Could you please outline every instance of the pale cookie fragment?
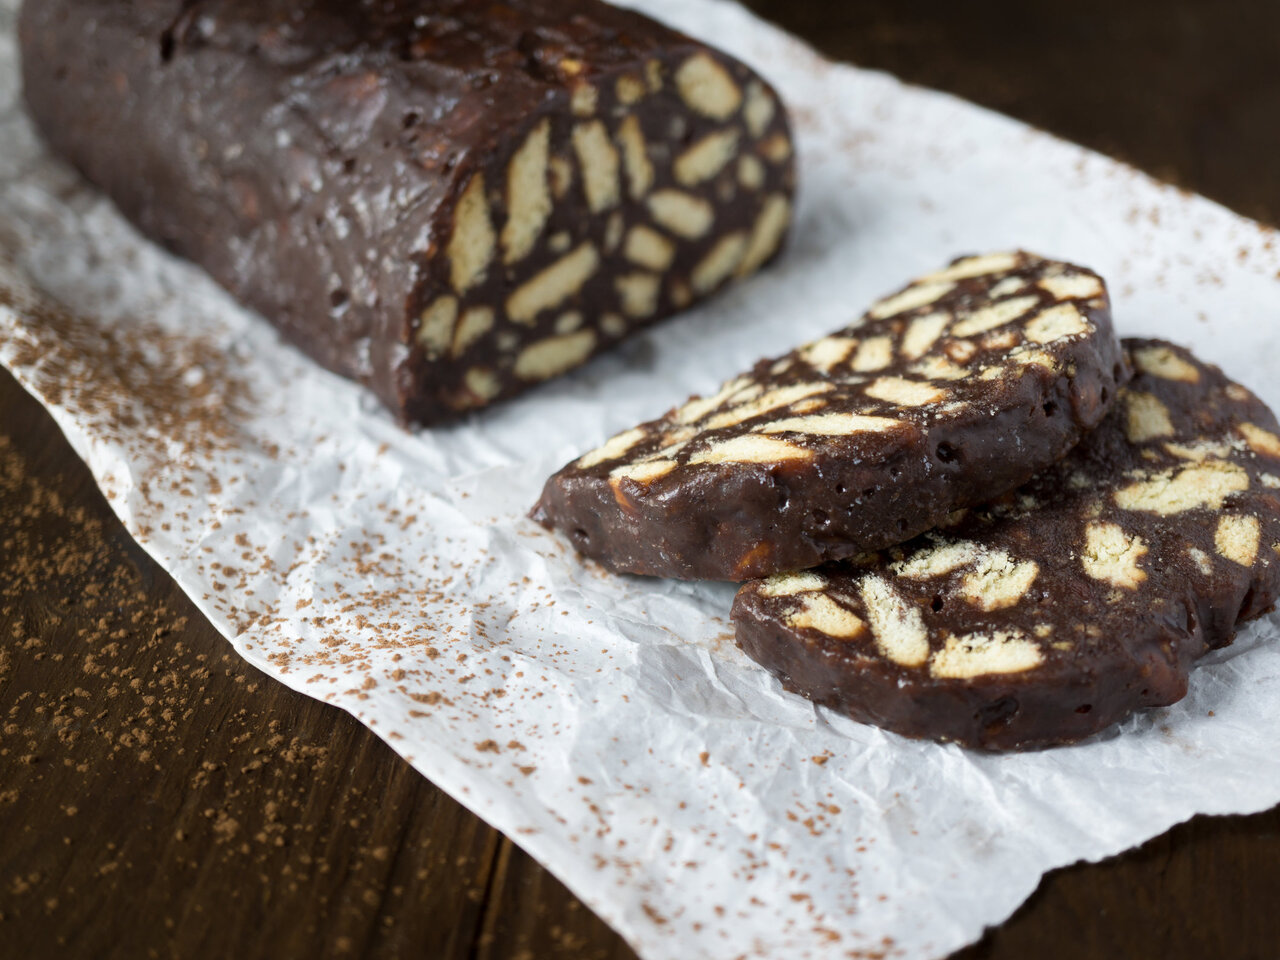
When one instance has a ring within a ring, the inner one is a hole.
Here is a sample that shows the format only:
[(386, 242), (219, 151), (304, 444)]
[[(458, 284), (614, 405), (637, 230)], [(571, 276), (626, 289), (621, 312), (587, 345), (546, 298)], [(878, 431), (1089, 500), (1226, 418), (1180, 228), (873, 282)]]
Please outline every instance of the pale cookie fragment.
[(959, 541), (945, 541), (916, 551), (906, 559), (895, 562), (891, 568), (896, 575), (916, 580), (934, 579), (976, 562), (982, 550), (981, 546), (971, 541), (961, 540)]
[(866, 625), (846, 608), (824, 594), (809, 593), (800, 595), (797, 607), (788, 616), (788, 622), (793, 628), (815, 631), (834, 638), (846, 640), (854, 638), (865, 632)]
[(912, 320), (903, 337), (901, 348), (902, 355), (908, 359), (917, 360), (933, 346), (952, 319), (948, 313), (933, 313)]
[(619, 103), (624, 106), (630, 106), (640, 101), (649, 91), (645, 81), (639, 77), (631, 74), (626, 74), (618, 78), (615, 85), (615, 95)]
[(773, 119), (777, 108), (773, 97), (759, 81), (752, 81), (747, 85), (746, 102), (743, 112), (748, 131), (753, 138), (762, 136)]
[(532, 324), (540, 312), (557, 306), (580, 291), (589, 278), (596, 272), (601, 261), (595, 246), (587, 242), (540, 272), (513, 293), (506, 302), (506, 313), (509, 319), (517, 323)]
[(972, 312), (957, 320), (951, 328), (950, 333), (956, 337), (970, 337), (1007, 324), (1019, 318), (1041, 302), (1038, 297), (1029, 296), (1000, 301), (992, 305)]
[(633, 318), (641, 318), (650, 316), (656, 312), (661, 288), (661, 277), (655, 274), (636, 273), (619, 276), (615, 281), (619, 294), (619, 302), (624, 315)]
[(962, 258), (943, 270), (928, 274), (921, 278), (923, 281), (933, 283), (943, 282), (947, 283), (997, 273), (1002, 274), (1015, 269), (1018, 264), (1018, 253), (997, 253), (983, 256)]
[(664, 89), (664, 75), (665, 67), (663, 63), (655, 59), (647, 62), (645, 66), (645, 77), (647, 86), (650, 93), (656, 93)]
[(822, 589), (826, 582), (821, 576), (811, 572), (790, 572), (773, 576), (762, 582), (760, 589), (762, 595), (771, 597), (788, 596)]
[(595, 213), (611, 209), (620, 201), (619, 157), (611, 142), (603, 123), (599, 120), (577, 125), (573, 132), (573, 144), (578, 157), (590, 212)]
[(754, 273), (777, 252), (791, 222), (791, 201), (781, 194), (771, 194), (765, 200), (762, 209), (753, 226), (748, 244), (735, 271), (736, 276), (743, 277)]
[(1199, 370), (1195, 365), (1183, 359), (1176, 351), (1164, 346), (1153, 346), (1132, 351), (1132, 361), (1137, 371), (1166, 379), (1176, 380), (1188, 383), (1196, 383), (1199, 379)]
[(582, 313), (578, 311), (569, 311), (562, 314), (556, 318), (553, 328), (555, 333), (560, 334), (565, 334), (573, 332), (581, 328), (584, 321)]
[(1165, 516), (1170, 516), (1202, 508), (1220, 510), (1229, 496), (1249, 489), (1249, 474), (1239, 463), (1214, 459), (1207, 459), (1198, 463), (1173, 468), (1117, 489), (1114, 495), (1115, 504), (1123, 510), (1149, 512)]
[(692, 424), (701, 420), (718, 407), (733, 399), (739, 399), (743, 392), (754, 389), (756, 395), (763, 392), (763, 388), (748, 377), (741, 377), (726, 383), (713, 395), (693, 398), (675, 410), (673, 414), (674, 422), (682, 424)]
[(989, 634), (969, 634), (948, 639), (945, 646), (934, 654), (931, 660), (930, 671), (934, 677), (949, 679), (970, 679), (994, 675), (1023, 673), (1041, 665), (1045, 659), (1039, 645), (1019, 632), (996, 630)]
[[(908, 372), (915, 376), (928, 380), (946, 380), (950, 381), (961, 380), (973, 375), (973, 371), (958, 365), (946, 356), (933, 355), (908, 368)], [(944, 391), (934, 403), (946, 399)]]
[(515, 375), (523, 379), (537, 381), (556, 376), (582, 363), (595, 346), (596, 334), (594, 330), (583, 330), (573, 334), (550, 337), (527, 346), (519, 353), (514, 366)]
[(738, 183), (744, 188), (751, 191), (759, 190), (766, 180), (766, 171), (762, 162), (755, 155), (745, 154), (738, 160)]
[(879, 576), (867, 575), (860, 584), (860, 595), (879, 649), (890, 660), (905, 667), (918, 667), (929, 659), (930, 652), (928, 634), (919, 608), (907, 603), (888, 581)]
[(851, 436), (862, 433), (881, 433), (889, 430), (900, 429), (904, 426), (901, 420), (847, 413), (830, 413), (795, 417), (767, 423), (756, 428), (756, 432), (767, 433), (794, 432), (814, 436)]
[(957, 363), (966, 364), (972, 361), (980, 350), (993, 351), (1001, 351), (1009, 349), (1017, 344), (1016, 338), (1010, 338), (1006, 336), (994, 337), (989, 336), (983, 338), (980, 345), (967, 340), (948, 340), (943, 346), (943, 352), (947, 358)]
[(695, 293), (704, 295), (717, 288), (733, 274), (742, 260), (746, 251), (747, 239), (745, 234), (739, 231), (723, 236), (705, 257), (695, 267), (691, 275), (691, 285)]
[[(782, 356), (764, 359), (708, 397), (693, 399), (643, 427), (648, 435), (622, 458), (641, 463), (668, 444), (659, 439), (677, 427), (694, 432), (678, 450), (660, 457), (679, 464), (658, 486), (629, 494), (625, 508), (615, 504), (604, 465), (571, 464), (548, 481), (535, 515), (541, 522), (565, 531), (579, 549), (617, 571), (683, 578), (743, 579), (857, 555), (909, 539), (961, 510), (1008, 491), (1059, 459), (1102, 418), (1128, 372), (1111, 328), (1104, 295), (1084, 302), (1058, 299), (1040, 280), (1081, 278), (1067, 293), (1077, 293), (1094, 274), (1081, 268), (1014, 251), (965, 259), (881, 299), (841, 329)], [(702, 253), (684, 277), (673, 267), (662, 286), (660, 303), (726, 284), (770, 254), (790, 217), (790, 199), (770, 193), (753, 228), (692, 242), (685, 235), (716, 228), (710, 209), (703, 223), (688, 219), (691, 193), (660, 187), (644, 198), (657, 226), (632, 225), (619, 250), (628, 261), (647, 260), (650, 241), (660, 237), (677, 247), (697, 242)], [(1035, 585), (1035, 565), (1020, 560), (1000, 575), (971, 561), (969, 592), (953, 594), (955, 601), (995, 609), (1014, 604)], [(1084, 334), (1027, 347), (1022, 330), (1046, 315), (1052, 319), (1064, 305), (1089, 322)], [(658, 270), (627, 270), (618, 281), (620, 310), (631, 317), (648, 312)], [(970, 339), (953, 335), (962, 323), (974, 333)]]
[(531, 133), (509, 162), (506, 189), (508, 216), (501, 235), (504, 263), (511, 264), (519, 261), (530, 253), (552, 210), (552, 202), (548, 177), (550, 130), (550, 122), (544, 119)]
[(865, 391), (866, 395), (874, 399), (904, 407), (920, 407), (939, 402), (947, 397), (946, 391), (928, 384), (899, 377), (882, 377), (870, 384)]
[(1259, 454), (1273, 458), (1280, 457), (1280, 436), (1273, 432), (1248, 422), (1238, 424), (1236, 429), (1250, 447)]
[(677, 236), (687, 240), (698, 240), (710, 231), (715, 219), (714, 209), (709, 201), (689, 193), (671, 189), (656, 192), (648, 198), (648, 208), (655, 222)]
[(1014, 606), (1022, 601), (1039, 574), (1039, 565), (1033, 560), (1016, 560), (1003, 550), (982, 550), (972, 568), (968, 570), (959, 585), (959, 595), (974, 606), (984, 611), (999, 610)]
[(468, 370), (464, 378), (464, 384), (470, 393), (482, 401), (492, 400), (501, 391), (501, 383), (492, 369), (477, 367)]
[(1028, 349), (1024, 347), (1016, 350), (1010, 354), (1017, 365), (1022, 367), (1031, 366), (1037, 366), (1049, 371), (1054, 371), (1058, 368), (1058, 364), (1053, 354), (1044, 350), (1034, 349)]
[[(820, 398), (814, 398), (812, 399), (806, 399), (791, 406), (791, 413), (797, 417), (808, 414), (826, 407), (827, 402)], [(841, 416), (838, 414), (829, 416)], [(762, 432), (757, 429), (757, 432)]]
[(418, 342), (423, 346), (428, 356), (432, 357), (437, 356), (447, 348), (452, 340), (458, 312), (458, 302), (455, 297), (447, 295), (439, 298), (426, 308), (421, 315), (417, 335)]
[(698, 185), (720, 173), (738, 154), (739, 134), (736, 129), (725, 129), (707, 135), (676, 157), (672, 168), (677, 182), (686, 187)]
[(562, 230), (555, 233), (548, 237), (547, 244), (547, 248), (553, 253), (558, 254), (562, 254), (568, 251), (572, 245), (572, 235), (567, 231)]
[[(1130, 351), (1161, 356), (1160, 373), (1139, 373), (1111, 414), (1073, 450), (1014, 492), (945, 520), (941, 529), (895, 547), (810, 571), (744, 583), (732, 607), (739, 645), (792, 690), (838, 712), (903, 734), (995, 750), (1036, 748), (1083, 739), (1141, 708), (1174, 703), (1183, 696), (1196, 658), (1229, 642), (1239, 622), (1261, 615), (1280, 597), (1280, 497), (1264, 478), (1278, 476), (1280, 454), (1254, 450), (1240, 440), (1240, 424), (1279, 433), (1275, 418), (1252, 394), (1179, 348), (1157, 342), (1131, 341)], [(828, 639), (794, 627), (794, 602), (769, 585), (803, 577), (805, 605), (822, 610), (824, 597), (866, 627), (852, 636)], [(1161, 436), (1136, 439), (1129, 414), (1158, 403)], [(1213, 451), (1190, 460), (1179, 451)]]
[(652, 186), (654, 181), (654, 168), (648, 156), (647, 144), (637, 117), (633, 115), (627, 117), (620, 126), (617, 136), (621, 148), (628, 184), (628, 191), (631, 199), (642, 199)]
[(609, 473), (611, 484), (621, 480), (629, 480), (643, 484), (648, 484), (670, 473), (678, 466), (673, 460), (657, 459), (634, 464), (629, 464), (616, 468)]
[(770, 464), (793, 460), (808, 460), (813, 458), (813, 451), (789, 442), (756, 435), (742, 435), (728, 440), (713, 444), (691, 455), (687, 462), (692, 465), (705, 464), (739, 463)]
[(737, 111), (742, 100), (742, 92), (723, 65), (705, 53), (698, 53), (686, 60), (675, 72), (675, 82), (680, 95), (689, 106), (700, 113), (719, 121), (726, 120)]
[(807, 398), (826, 393), (834, 389), (830, 383), (816, 382), (804, 382), (780, 387), (754, 396), (746, 402), (742, 402), (706, 419), (702, 425), (704, 430), (717, 430), (737, 425), (784, 407), (789, 406)]
[(484, 174), (476, 174), (465, 189), (457, 205), (452, 232), (447, 251), (450, 264), (452, 285), (457, 293), (464, 293), (483, 278), (494, 255), (496, 240), (485, 190)]
[(623, 249), (624, 256), (632, 262), (652, 270), (662, 272), (670, 267), (676, 251), (674, 243), (656, 231), (643, 225), (634, 226), (627, 234)]
[(1046, 344), (1067, 337), (1088, 333), (1090, 328), (1088, 322), (1075, 304), (1065, 303), (1045, 311), (1026, 324), (1025, 331), (1028, 340), (1037, 344)]
[(1209, 576), (1213, 574), (1213, 565), (1211, 557), (1201, 549), (1194, 547), (1189, 547), (1187, 551), (1188, 555), (1192, 560), (1202, 575)]
[(600, 324), (600, 329), (606, 336), (615, 338), (622, 337), (628, 331), (629, 327), (626, 320), (619, 314), (612, 312), (607, 312), (601, 315)]
[(1102, 580), (1124, 589), (1135, 590), (1147, 578), (1139, 562), (1149, 551), (1139, 536), (1129, 536), (1119, 524), (1111, 522), (1090, 522), (1085, 529), (1085, 541), (1081, 559), (1085, 573), (1096, 580)]
[(1228, 514), (1220, 517), (1215, 535), (1215, 545), (1219, 554), (1225, 558), (1245, 567), (1252, 565), (1257, 557), (1261, 531), (1261, 520), (1255, 516)]
[(588, 468), (604, 462), (618, 459), (648, 435), (647, 431), (641, 428), (635, 428), (616, 435), (609, 439), (606, 443), (581, 457), (577, 462), (578, 467)]
[(860, 373), (877, 371), (889, 366), (893, 359), (894, 345), (893, 338), (887, 334), (864, 339), (860, 344), (851, 364), (853, 371)]
[(792, 157), (792, 147), (790, 139), (782, 133), (776, 133), (758, 143), (757, 148), (762, 156), (770, 162), (776, 165), (783, 164)]
[[(564, 201), (575, 181), (576, 171), (572, 162), (564, 156), (557, 155), (550, 158), (548, 168), (548, 174), (551, 188), (554, 198), (559, 201)], [(569, 236), (565, 233), (566, 249), (570, 240)]]
[(1003, 279), (991, 289), (990, 295), (994, 300), (1010, 296), (1017, 293), (1021, 293), (1032, 285), (1026, 277), (1014, 275)]
[(570, 102), (571, 110), (574, 115), (580, 117), (589, 117), (595, 114), (599, 101), (599, 90), (590, 84), (580, 83), (572, 91)]
[(622, 240), (625, 226), (623, 215), (616, 211), (611, 214), (606, 222), (605, 233), (603, 245), (603, 253), (611, 255), (617, 250)]
[(1174, 442), (1167, 442), (1162, 445), (1165, 451), (1181, 459), (1197, 461), (1203, 461), (1207, 459), (1226, 459), (1235, 451), (1241, 448), (1240, 443), (1220, 440), (1202, 440), (1191, 443), (1182, 444)]
[(954, 284), (950, 282), (923, 282), (909, 287), (897, 295), (877, 301), (867, 312), (872, 319), (881, 319), (910, 311), (922, 306), (932, 304), (954, 289)]
[(455, 357), (464, 352), (488, 333), (494, 325), (494, 312), (490, 307), (478, 306), (467, 309), (460, 318), (454, 331), (451, 349), (452, 355)]
[(1128, 390), (1124, 399), (1127, 414), (1126, 431), (1129, 441), (1133, 443), (1141, 443), (1149, 440), (1173, 435), (1174, 429), (1167, 409), (1161, 401), (1153, 395), (1135, 390)]
[(1046, 290), (1058, 300), (1077, 299), (1090, 299), (1102, 296), (1105, 291), (1101, 280), (1095, 276), (1075, 274), (1047, 277), (1039, 282), (1039, 286)]
[(801, 359), (819, 371), (827, 374), (836, 366), (843, 363), (849, 355), (858, 345), (858, 340), (850, 337), (833, 336), (821, 339), (803, 347), (798, 352)]

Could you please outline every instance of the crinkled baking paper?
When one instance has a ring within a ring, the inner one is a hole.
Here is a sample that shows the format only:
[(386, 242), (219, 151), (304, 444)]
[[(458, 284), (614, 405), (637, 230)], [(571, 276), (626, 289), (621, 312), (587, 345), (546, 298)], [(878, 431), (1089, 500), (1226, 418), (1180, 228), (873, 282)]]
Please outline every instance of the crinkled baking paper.
[(453, 427), (404, 433), (360, 389), (312, 365), (196, 270), (141, 240), (102, 198), (44, 153), (20, 107), (11, 0), (2, 0), (0, 25), (0, 248), (34, 284), (69, 308), (62, 320), (21, 301), (0, 310), (0, 359), (51, 411), (126, 525), (245, 658), (284, 684), (350, 711), (435, 783), (529, 850), (647, 958), (943, 956), (1007, 917), (1051, 868), (1129, 848), (1196, 813), (1252, 812), (1280, 802), (1280, 646), (1274, 617), (1252, 624), (1194, 674), (1189, 695), (1173, 708), (1148, 711), (1082, 746), (997, 757), (901, 738), (833, 715), (789, 694), (735, 649), (727, 616), (732, 587), (609, 576), (524, 519), (546, 475), (579, 452), (770, 355), (843, 325), (870, 300), (958, 254), (1019, 247), (1091, 265), (1109, 279), (1121, 332), (1180, 340), (1280, 407), (1280, 255), (1269, 232), (1207, 201), (1158, 184), (1126, 167), (960, 101), (827, 60), (733, 4), (716, 0), (637, 0), (634, 6), (730, 50), (772, 78), (794, 110), (803, 185), (793, 243), (773, 269), (563, 379)]

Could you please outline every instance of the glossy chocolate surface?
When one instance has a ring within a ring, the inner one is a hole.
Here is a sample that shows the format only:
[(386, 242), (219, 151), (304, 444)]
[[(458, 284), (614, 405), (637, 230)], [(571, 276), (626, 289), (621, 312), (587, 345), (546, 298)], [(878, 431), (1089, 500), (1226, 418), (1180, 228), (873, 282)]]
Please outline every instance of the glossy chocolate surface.
[(1280, 431), (1274, 415), (1251, 393), (1180, 348), (1157, 341), (1126, 340), (1137, 374), (1106, 421), (1063, 460), (1021, 488), (905, 545), (848, 562), (747, 583), (732, 607), (739, 645), (792, 690), (856, 719), (904, 734), (996, 750), (1031, 748), (1074, 741), (1104, 729), (1138, 709), (1174, 703), (1186, 694), (1189, 671), (1201, 655), (1231, 642), (1239, 623), (1270, 609), (1280, 591)]
[(144, 233), (200, 266), (322, 365), (369, 386), (403, 421), (435, 422), (504, 398), (572, 368), (636, 329), (658, 321), (758, 268), (777, 252), (788, 226), (794, 170), (787, 117), (774, 92), (745, 66), (649, 19), (594, 0), (435, 0), (28, 0), (20, 20), (25, 95), (30, 113), (50, 145), (105, 191)]
[(547, 482), (534, 518), (567, 534), (576, 549), (616, 571), (692, 579), (742, 580), (807, 567), (899, 543), (940, 523), (954, 510), (980, 503), (1017, 486), (1064, 455), (1104, 414), (1128, 374), (1113, 329), (1103, 280), (1087, 269), (1017, 251), (962, 259), (879, 301), (849, 326), (777, 359), (765, 359), (710, 398), (696, 398), (660, 418), (624, 432), (563, 468)]

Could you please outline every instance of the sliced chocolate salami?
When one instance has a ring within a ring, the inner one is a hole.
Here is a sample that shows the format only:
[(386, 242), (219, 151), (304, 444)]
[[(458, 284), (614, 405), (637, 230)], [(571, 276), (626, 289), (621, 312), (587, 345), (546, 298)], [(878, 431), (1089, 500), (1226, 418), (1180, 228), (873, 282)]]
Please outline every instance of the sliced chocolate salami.
[(773, 88), (742, 63), (643, 16), (594, 0), (377, 0), (27, 0), (19, 27), (28, 108), (48, 142), (110, 196), (145, 233), (198, 264), (319, 362), (372, 388), (401, 419), (431, 423), (503, 398), (566, 371), (625, 337), (756, 271), (777, 253), (790, 223), (794, 170), (788, 119)]
[(708, 398), (695, 398), (660, 418), (621, 433), (562, 469), (548, 481), (533, 516), (545, 525), (563, 530), (577, 549), (616, 571), (668, 577), (740, 580), (808, 567), (898, 543), (935, 526), (952, 512), (1012, 489), (1061, 457), (1101, 420), (1127, 373), (1113, 328), (1102, 278), (1085, 268), (1017, 252), (964, 258), (878, 302), (850, 326), (776, 359), (763, 360)]
[(990, 749), (1019, 749), (1075, 741), (1100, 730), (1141, 708), (1175, 703), (1186, 694), (1189, 670), (1200, 655), (1230, 642), (1239, 623), (1269, 610), (1280, 592), (1280, 428), (1271, 412), (1252, 394), (1179, 348), (1157, 341), (1126, 341), (1137, 372), (1112, 414), (1063, 461), (999, 501), (954, 517), (950, 523), (908, 544), (842, 564), (754, 581), (741, 588), (732, 608), (739, 645), (781, 679), (784, 686), (854, 718), (904, 734)]

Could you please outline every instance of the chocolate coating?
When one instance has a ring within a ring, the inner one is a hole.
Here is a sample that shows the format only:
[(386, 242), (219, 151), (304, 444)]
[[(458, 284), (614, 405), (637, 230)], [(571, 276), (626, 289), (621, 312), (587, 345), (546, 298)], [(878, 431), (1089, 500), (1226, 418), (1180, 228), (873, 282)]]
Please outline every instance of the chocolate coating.
[(568, 534), (575, 548), (616, 571), (689, 579), (743, 580), (811, 566), (899, 543), (940, 523), (949, 513), (1012, 489), (1059, 458), (1100, 421), (1128, 373), (1114, 335), (1105, 285), (1093, 271), (1022, 252), (964, 258), (878, 302), (854, 324), (778, 359), (765, 359), (710, 398), (695, 400), (617, 437), (560, 470), (547, 483), (533, 517)]
[(778, 251), (789, 222), (794, 171), (787, 117), (772, 89), (741, 63), (640, 15), (593, 0), (378, 0), (28, 0), (19, 25), (26, 102), (48, 143), (106, 192), (144, 233), (197, 264), (324, 366), (368, 386), (403, 420), (430, 423), (518, 393), (756, 270)]
[(1181, 349), (1158, 341), (1125, 341), (1138, 372), (1105, 422), (1062, 461), (1015, 492), (904, 545), (851, 562), (747, 583), (738, 593), (732, 610), (740, 646), (792, 690), (854, 718), (904, 734), (995, 750), (1022, 749), (1076, 741), (1103, 729), (1138, 709), (1174, 703), (1185, 696), (1189, 670), (1206, 651), (1229, 644), (1239, 623), (1269, 610), (1280, 592), (1280, 435), (1275, 417), (1254, 395)]

